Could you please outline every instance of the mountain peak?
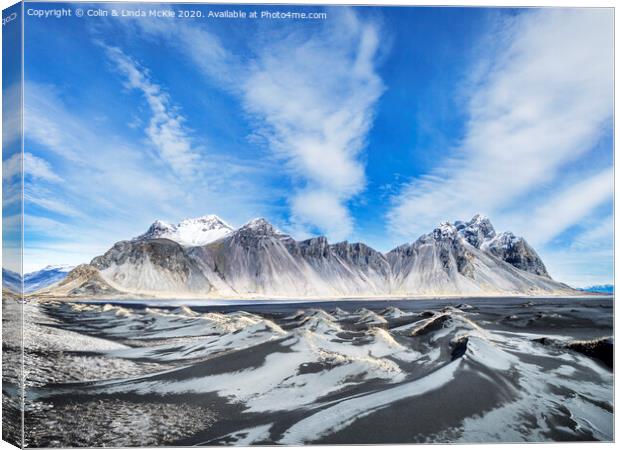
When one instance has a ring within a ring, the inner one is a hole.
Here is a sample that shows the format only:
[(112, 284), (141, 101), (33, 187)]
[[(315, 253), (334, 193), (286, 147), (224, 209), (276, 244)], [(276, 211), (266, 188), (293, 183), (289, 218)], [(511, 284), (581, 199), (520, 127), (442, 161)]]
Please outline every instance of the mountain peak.
[(269, 222), (265, 218), (259, 217), (251, 220), (242, 226), (239, 230), (242, 231), (250, 231), (258, 234), (271, 235), (278, 235), (283, 234)]
[(214, 241), (223, 237), (232, 231), (232, 227), (215, 215), (200, 216), (202, 217), (184, 219), (176, 225), (160, 220), (156, 220), (145, 233), (133, 239), (135, 240), (168, 239), (185, 246), (202, 246)]
[(457, 229), (454, 224), (452, 224), (446, 221), (447, 222), (441, 222), (438, 227), (433, 230), (433, 236), (435, 239), (439, 239), (454, 238), (457, 234)]
[(486, 221), (490, 221), (489, 220), (488, 216), (484, 215), (480, 213), (476, 213), (472, 218), (470, 222), (468, 223), (478, 223)]
[(75, 267), (70, 265), (64, 264), (59, 264), (55, 265), (48, 265), (36, 272), (49, 271), (59, 271), (68, 272), (74, 268)]
[(201, 224), (210, 227), (210, 229), (223, 228), (227, 228), (231, 230), (233, 228), (229, 225), (218, 216), (213, 214), (192, 218), (185, 219), (178, 224), (177, 227), (187, 226), (185, 225)]
[(153, 222), (149, 228), (149, 230), (164, 230), (173, 229), (176, 227), (175, 226), (169, 223), (158, 219)]
[(474, 215), (472, 219), (468, 222), (456, 221), (454, 224), (459, 233), (472, 245), (478, 249), (484, 242), (494, 238), (496, 235), (495, 229), (488, 217), (479, 213)]
[(258, 217), (251, 220), (245, 224), (245, 226), (252, 227), (268, 225), (272, 225), (264, 218), (262, 217)]

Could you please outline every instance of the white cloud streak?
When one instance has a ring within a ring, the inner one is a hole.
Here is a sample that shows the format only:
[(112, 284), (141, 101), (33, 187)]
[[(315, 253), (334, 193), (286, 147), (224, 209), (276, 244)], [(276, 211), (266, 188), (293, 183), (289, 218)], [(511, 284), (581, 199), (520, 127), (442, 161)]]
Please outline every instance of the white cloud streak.
[[(174, 182), (174, 178), (163, 175), (154, 168), (142, 150), (129, 147), (111, 130), (102, 130), (101, 126), (92, 123), (87, 117), (67, 108), (55, 88), (28, 82), (25, 89), (26, 108), (24, 120), (28, 145), (42, 147), (56, 156), (56, 171), (52, 171), (50, 163), (28, 152), (25, 156), (25, 171), (32, 176), (26, 179), (24, 196), (27, 219), (26, 247), (32, 252), (29, 233), (47, 236), (50, 242), (57, 242), (58, 234), (46, 235), (59, 227), (36, 226), (42, 221), (35, 222), (34, 207), (42, 208), (56, 215), (55, 222), (62, 223), (66, 230), (65, 239), (70, 242), (78, 236), (85, 241), (97, 242), (104, 246), (108, 246), (132, 233), (132, 227), (147, 226), (154, 216), (170, 212), (175, 205), (182, 207), (185, 203), (185, 192)], [(65, 263), (60, 254), (41, 253), (37, 258), (48, 263)], [(86, 262), (97, 254), (90, 254), (86, 246), (82, 256), (82, 262)]]
[(523, 228), (512, 231), (527, 231), (527, 239), (543, 244), (569, 227), (611, 195), (610, 172), (604, 171), (576, 186), (567, 188), (556, 197), (530, 200), (543, 190), (557, 182), (569, 164), (586, 155), (603, 135), (612, 116), (613, 86), (613, 15), (606, 9), (543, 9), (524, 12), (510, 22), (491, 40), (499, 43), (489, 58), (481, 61), (482, 77), (471, 84), (473, 90), (469, 96), (469, 119), (464, 136), (453, 157), (430, 173), (408, 183), (394, 199), (393, 207), (388, 215), (389, 227), (392, 233), (413, 239), (441, 221), (471, 217), (476, 212), (481, 211), (511, 227), (509, 218), (520, 215)]
[(24, 184), (24, 208), (26, 212), (34, 205), (53, 213), (71, 217), (76, 217), (83, 216), (79, 209), (73, 206), (62, 196), (57, 195), (58, 193), (45, 188), (37, 183), (27, 183)]
[[(130, 210), (134, 212), (141, 210), (143, 200), (158, 196), (163, 199), (176, 194), (182, 195), (173, 184), (167, 185), (166, 180), (153, 170), (142, 150), (129, 148), (112, 132), (103, 133), (106, 139), (102, 139), (101, 127), (95, 124), (66, 108), (62, 99), (53, 87), (27, 82), (25, 90), (25, 132), (28, 143), (43, 146), (46, 150), (54, 153), (58, 158), (58, 177), (63, 177), (64, 183), (56, 183), (54, 196), (80, 205), (82, 209), (91, 208), (102, 210), (112, 207), (121, 212)], [(32, 172), (31, 168), (25, 167), (26, 172)], [(39, 127), (46, 124), (44, 131)], [(35, 184), (30, 183), (31, 190)]]
[(218, 87), (224, 85), (233, 90), (242, 75), (243, 69), (242, 63), (238, 57), (229, 52), (221, 41), (219, 37), (203, 28), (195, 27), (181, 21), (157, 20), (139, 20), (126, 22), (134, 25), (148, 38), (162, 38), (168, 44), (174, 45), (177, 51), (185, 55), (199, 70), (210, 78), (217, 81)]
[(12, 154), (8, 159), (2, 161), (2, 175), (3, 181), (8, 181), (12, 180), (14, 176), (20, 175), (22, 171), (22, 156), (21, 152)]
[(598, 221), (595, 225), (587, 229), (573, 240), (572, 249), (576, 251), (582, 251), (585, 249), (599, 248), (603, 247), (611, 250), (613, 247), (614, 225), (614, 219), (613, 215), (610, 215)]
[[(47, 180), (26, 178), (25, 207), (27, 216), (26, 251), (30, 259), (40, 265), (85, 262), (109, 248), (114, 242), (140, 234), (157, 218), (175, 221), (188, 217), (214, 213), (226, 218), (239, 225), (247, 212), (265, 210), (266, 198), (274, 198), (270, 189), (256, 190), (256, 179), (262, 176), (262, 167), (238, 167), (237, 162), (214, 154), (209, 157), (218, 170), (206, 172), (192, 179), (178, 175), (139, 145), (130, 144), (118, 129), (90, 121), (91, 114), (67, 107), (57, 89), (49, 85), (27, 83), (25, 123), (27, 145), (39, 154), (44, 150), (54, 155), (54, 166), (41, 159), (25, 170)], [(58, 224), (52, 226), (35, 218), (44, 215), (33, 206), (52, 212), (50, 219)], [(32, 244), (30, 235), (45, 238), (46, 246)], [(61, 251), (63, 247), (71, 247), (71, 254)], [(9, 186), (20, 186), (8, 182)]]
[(352, 9), (334, 9), (329, 12), (330, 21), (308, 33), (300, 33), (298, 27), (282, 28), (275, 33), (261, 37), (260, 45), (254, 46), (246, 56), (229, 53), (218, 37), (207, 31), (180, 22), (150, 21), (137, 21), (133, 24), (148, 36), (162, 38), (180, 50), (206, 78), (239, 98), (254, 124), (257, 136), (268, 145), (271, 154), (281, 162), (294, 187), (288, 195), (291, 219), (290, 228), (299, 235), (319, 231), (334, 241), (350, 236), (355, 225), (347, 203), (363, 191), (366, 184), (365, 169), (362, 154), (373, 119), (375, 106), (385, 87), (376, 71), (380, 34), (378, 24), (362, 21)]
[(532, 230), (530, 242), (534, 245), (543, 245), (564, 231), (572, 225), (582, 221), (588, 215), (592, 209), (601, 204), (612, 199), (614, 182), (613, 169), (610, 168), (583, 179), (553, 195), (547, 197), (542, 204), (532, 210), (530, 214), (518, 214), (513, 216), (507, 214), (507, 221), (520, 230)]
[(24, 156), (24, 168), (26, 176), (30, 176), (36, 179), (51, 182), (62, 182), (62, 180), (53, 170), (49, 162), (44, 159), (25, 151)]
[(106, 54), (115, 65), (117, 69), (125, 78), (127, 89), (136, 89), (142, 93), (151, 111), (151, 118), (145, 131), (149, 140), (158, 151), (162, 160), (169, 164), (174, 172), (183, 176), (191, 176), (195, 171), (200, 158), (199, 154), (192, 146), (191, 140), (183, 125), (185, 121), (184, 117), (178, 113), (172, 105), (168, 94), (164, 92), (161, 86), (151, 81), (147, 71), (117, 47), (105, 47)]
[(293, 35), (278, 41), (263, 50), (250, 65), (249, 76), (243, 84), (243, 101), (247, 110), (257, 119), (264, 135), (276, 157), (282, 159), (298, 187), (289, 200), (291, 207), (293, 226), (300, 228), (317, 228), (333, 240), (345, 239), (353, 232), (354, 223), (345, 203), (365, 188), (365, 168), (360, 156), (374, 116), (374, 107), (385, 87), (374, 69), (379, 42), (379, 32), (375, 25), (361, 22), (349, 9), (339, 21), (340, 28), (338, 34), (330, 27), (308, 38), (303, 38)]
[[(25, 176), (30, 176), (37, 179), (52, 182), (61, 182), (62, 180), (53, 170), (49, 162), (44, 159), (34, 155), (29, 152), (25, 152), (23, 156), (23, 169), (25, 172)], [(15, 176), (21, 175), (22, 169), (22, 154), (19, 152), (12, 155), (7, 159), (3, 161), (3, 171), (2, 176), (5, 181), (11, 180)]]

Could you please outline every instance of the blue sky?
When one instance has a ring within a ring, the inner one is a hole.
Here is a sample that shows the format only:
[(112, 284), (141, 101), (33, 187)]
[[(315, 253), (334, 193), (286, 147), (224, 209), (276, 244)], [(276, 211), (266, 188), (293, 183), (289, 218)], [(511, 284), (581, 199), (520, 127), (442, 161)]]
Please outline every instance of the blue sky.
[[(21, 100), (21, 93), (19, 89), (21, 78), (21, 19), (19, 6), (15, 5), (2, 11), (2, 16), (6, 23), (3, 27), (3, 37), (2, 54), (3, 62), (2, 69), (3, 87), (10, 87), (3, 90), (3, 100), (2, 109), (3, 113), (2, 144), (4, 161), (19, 161), (21, 153), (21, 112), (20, 108)], [(22, 180), (18, 177), (20, 170), (19, 164), (12, 164), (4, 162), (2, 167), (3, 177), (3, 211), (2, 242), (3, 266), (21, 274), (22, 255), (21, 250), (22, 238), (21, 225), (22, 205), (20, 201), (20, 194), (22, 190)]]
[[(439, 222), (469, 219), (476, 211), (488, 215), (499, 231), (509, 230), (525, 237), (539, 251), (554, 277), (578, 286), (612, 281), (613, 109), (613, 14), (611, 10), (331, 7), (277, 7), (271, 10), (325, 11), (326, 20), (281, 20), (82, 18), (42, 19), (27, 16), (25, 48), (26, 271), (49, 264), (86, 262), (119, 240), (139, 235), (155, 218), (170, 221), (214, 213), (236, 226), (261, 215), (298, 239), (324, 233), (331, 241), (360, 240), (384, 252), (432, 230)], [(195, 6), (204, 10), (225, 10), (225, 6)], [(42, 10), (60, 5), (28, 4)]]

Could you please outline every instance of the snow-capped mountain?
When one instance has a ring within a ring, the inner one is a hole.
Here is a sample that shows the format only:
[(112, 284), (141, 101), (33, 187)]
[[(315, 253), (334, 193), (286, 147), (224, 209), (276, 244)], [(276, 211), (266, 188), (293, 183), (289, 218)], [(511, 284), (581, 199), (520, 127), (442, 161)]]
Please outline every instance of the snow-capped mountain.
[[(476, 216), (468, 223), (443, 223), (431, 233), (423, 236), (413, 243), (403, 245), (388, 253), (387, 257), (392, 269), (392, 289), (396, 292), (427, 294), (465, 294), (472, 295), (490, 292), (507, 293), (525, 293), (562, 291), (571, 290), (568, 286), (563, 285), (550, 279), (541, 261), (537, 264), (532, 263), (534, 256), (539, 259), (529, 246), (516, 246), (508, 252), (496, 252), (494, 243), (497, 237), (493, 228), (488, 219)], [(522, 264), (523, 260), (531, 261), (530, 265)], [(476, 226), (481, 223), (486, 223), (482, 229)], [(544, 269), (544, 276), (538, 273)]]
[(477, 214), (468, 222), (456, 221), (453, 226), (458, 230), (459, 234), (465, 238), (472, 246), (479, 248), (485, 242), (487, 242), (496, 236), (496, 232), (488, 217), (478, 214)]
[(205, 245), (216, 240), (220, 239), (230, 233), (234, 229), (215, 215), (209, 215), (201, 217), (188, 219), (182, 221), (176, 225), (173, 225), (157, 219), (149, 228), (145, 233), (133, 239), (142, 241), (160, 238), (170, 239), (186, 247)]
[[(306, 297), (311, 296), (453, 295), (575, 293), (571, 288), (550, 278), (541, 259), (525, 240), (510, 233), (497, 233), (488, 218), (478, 215), (468, 222), (443, 223), (430, 233), (384, 254), (362, 243), (341, 242), (331, 245), (324, 236), (298, 241), (278, 230), (265, 219), (255, 219), (234, 231), (215, 216), (185, 221), (175, 226), (156, 221), (147, 233), (130, 241), (120, 241), (103, 255), (92, 260), (89, 271), (82, 268), (82, 275), (97, 274), (96, 285), (98, 290), (106, 290), (100, 284), (107, 283), (110, 290), (151, 295), (268, 296)], [(76, 296), (89, 291), (89, 278), (82, 278), (72, 289)], [(218, 229), (222, 234), (219, 238), (205, 243), (204, 233)], [(189, 237), (180, 230), (197, 229), (187, 224), (197, 224), (198, 232)], [(54, 296), (54, 286), (46, 291)], [(199, 241), (200, 245), (188, 245)]]
[(17, 273), (8, 269), (2, 268), (2, 285), (3, 289), (6, 289), (14, 293), (19, 293), (22, 288), (22, 280), (20, 274)]
[(70, 271), (74, 269), (74, 266), (64, 265), (49, 265), (41, 270), (29, 273), (24, 276), (24, 291), (27, 293), (36, 291), (53, 284), (65, 278)]
[(490, 221), (487, 217), (477, 214), (468, 222), (463, 222), (457, 221), (454, 225), (462, 236), (473, 246), (495, 256), (519, 269), (545, 277), (550, 278), (546, 268), (542, 260), (532, 247), (526, 242), (524, 238), (516, 236), (510, 232), (497, 233)]
[[(39, 290), (63, 280), (75, 266), (63, 265), (50, 265), (40, 270), (25, 274), (23, 278), (24, 292), (29, 293)], [(3, 269), (3, 286), (16, 293), (20, 292), (22, 288), (19, 274), (5, 269)]]
[(614, 292), (614, 285), (612, 284), (605, 284), (603, 285), (595, 285), (582, 288), (579, 288), (580, 291), (592, 293), (603, 294), (613, 294)]
[(505, 261), (519, 269), (548, 278), (550, 277), (544, 264), (541, 259), (535, 251), (522, 237), (518, 237), (510, 232), (504, 232), (483, 243), (481, 248), (485, 251)]

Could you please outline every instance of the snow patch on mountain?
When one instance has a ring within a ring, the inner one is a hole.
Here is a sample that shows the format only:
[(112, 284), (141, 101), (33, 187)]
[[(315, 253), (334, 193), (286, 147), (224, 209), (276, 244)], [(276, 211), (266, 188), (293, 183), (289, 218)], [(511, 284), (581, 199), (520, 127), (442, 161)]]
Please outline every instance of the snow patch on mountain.
[[(74, 269), (74, 266), (66, 265), (48, 265), (42, 269), (25, 274), (23, 278), (23, 287), (24, 293), (30, 293), (50, 286), (64, 279), (70, 271)], [(3, 269), (3, 286), (13, 292), (18, 293), (22, 290), (22, 281), (20, 275), (9, 270)]]
[(201, 217), (186, 219), (175, 225), (157, 219), (149, 228), (145, 233), (133, 239), (135, 240), (168, 239), (187, 247), (202, 246), (227, 236), (234, 229), (216, 215), (208, 215)]
[(17, 273), (8, 269), (2, 268), (2, 285), (4, 289), (7, 289), (12, 292), (17, 293), (21, 292), (22, 286), (22, 280), (20, 274)]
[(480, 214), (477, 214), (468, 222), (457, 221), (453, 224), (460, 234), (472, 245), (477, 248), (481, 248), (482, 245), (492, 239), (496, 236), (496, 232), (488, 217)]
[(27, 293), (33, 292), (47, 287), (64, 279), (70, 271), (74, 269), (74, 266), (66, 265), (49, 265), (41, 270), (29, 273), (24, 276), (24, 291)]

